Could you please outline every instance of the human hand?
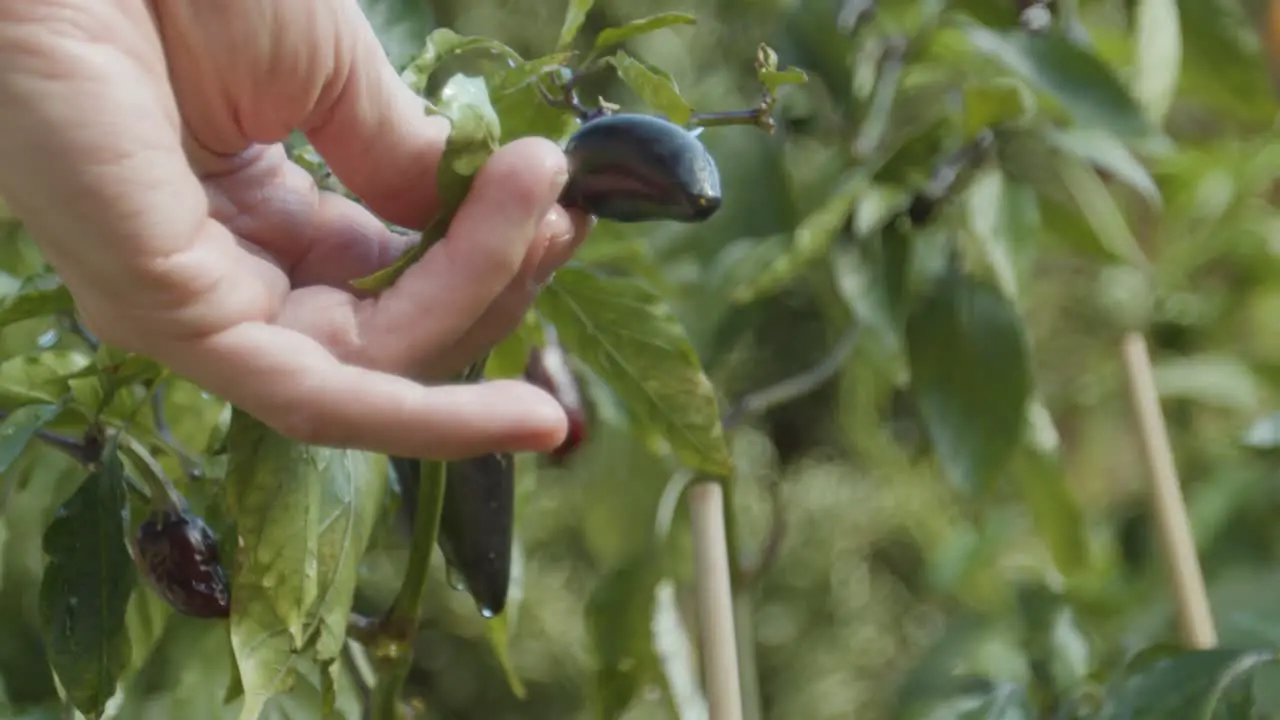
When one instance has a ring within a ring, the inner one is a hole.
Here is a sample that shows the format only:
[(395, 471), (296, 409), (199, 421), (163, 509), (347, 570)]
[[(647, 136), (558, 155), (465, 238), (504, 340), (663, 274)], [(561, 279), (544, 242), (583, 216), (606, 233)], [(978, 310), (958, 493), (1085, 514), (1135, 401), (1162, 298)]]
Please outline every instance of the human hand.
[(550, 395), (519, 381), (425, 387), (408, 378), (438, 382), (461, 369), (513, 330), (549, 274), (567, 260), (588, 232), (587, 220), (555, 203), (567, 173), (563, 152), (550, 141), (534, 137), (505, 145), (483, 167), (445, 237), (378, 298), (354, 295), (347, 282), (387, 266), (415, 240), (386, 229), (374, 214), (337, 194), (318, 191), (309, 174), (287, 160), (281, 143), (294, 128), (305, 132), (341, 181), (380, 216), (397, 225), (421, 228), (433, 213), (436, 165), (448, 132), (448, 121), (423, 115), (421, 101), (398, 79), (355, 0), (179, 2), (132, 0), (0, 0), (0, 191), (77, 301), (86, 326), (111, 346), (145, 354), (299, 441), (450, 460), (491, 451), (547, 451), (558, 445), (567, 430), (564, 414)]

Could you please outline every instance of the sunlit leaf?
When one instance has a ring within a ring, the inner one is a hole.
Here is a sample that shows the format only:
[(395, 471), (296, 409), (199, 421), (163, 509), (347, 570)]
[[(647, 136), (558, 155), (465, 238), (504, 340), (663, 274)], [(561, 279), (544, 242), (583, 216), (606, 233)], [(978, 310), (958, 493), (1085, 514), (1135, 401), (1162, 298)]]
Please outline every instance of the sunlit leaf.
[(65, 286), (58, 284), (52, 287), (47, 287), (42, 284), (35, 287), (28, 287), (4, 298), (0, 303), (0, 329), (12, 324), (30, 319), (75, 311), (75, 305), (70, 293)]
[(344, 640), (360, 562), (382, 504), (386, 478), (385, 456), (362, 452), (306, 446), (279, 435), (246, 414), (237, 411), (229, 430), (228, 504), (236, 525), (238, 547), (232, 577), (231, 639), (246, 695), (243, 719), (256, 718), (268, 699), (292, 686), (296, 667), (293, 651), (313, 646), (318, 661), (336, 658)]
[(63, 409), (61, 405), (44, 403), (22, 406), (0, 421), (0, 478), (5, 473), (43, 426), (54, 420)]
[(537, 307), (558, 330), (565, 351), (581, 360), (610, 385), (638, 424), (662, 436), (680, 462), (715, 476), (727, 477), (732, 466), (721, 425), (717, 397), (681, 324), (657, 292), (635, 278), (601, 276), (579, 267), (562, 268), (537, 302)]
[(106, 450), (100, 467), (91, 472), (72, 496), (63, 504), (45, 532), (42, 546), (48, 560), (39, 589), (41, 628), (50, 665), (74, 706), (86, 716), (95, 717), (115, 692), (117, 682), (129, 665), (131, 653), (125, 614), (137, 578), (125, 540), (126, 528), (124, 517), (127, 499), (121, 462), (112, 443)]
[(406, 72), (412, 75), (414, 88), (419, 94), (423, 93), (430, 75), (450, 56), (466, 52), (484, 51), (500, 57), (512, 64), (522, 62), (523, 58), (513, 50), (499, 41), (479, 36), (463, 36), (448, 28), (441, 27), (432, 31), (421, 54), (413, 62)]
[(1226, 693), (1235, 683), (1243, 681), (1260, 668), (1277, 662), (1277, 653), (1272, 650), (1250, 649), (1211, 649), (1185, 652), (1146, 663), (1119, 683), (1108, 699), (1108, 706), (1099, 716), (1101, 720), (1214, 720)]
[(674, 80), (667, 74), (658, 72), (622, 51), (618, 51), (610, 60), (617, 70), (621, 79), (647, 104), (657, 110), (673, 123), (680, 125), (685, 125), (694, 111), (680, 94)]
[(758, 81), (771, 93), (776, 93), (782, 86), (794, 84), (804, 84), (808, 82), (808, 76), (806, 72), (798, 68), (787, 68), (779, 70), (765, 70), (757, 73)]
[(568, 0), (566, 12), (558, 38), (556, 47), (557, 51), (568, 49), (572, 44), (594, 4), (594, 0)]
[(0, 404), (15, 406), (33, 403), (56, 403), (69, 392), (67, 378), (91, 365), (93, 358), (81, 352), (66, 350), (49, 350), (40, 352), (14, 356), (0, 363)]
[(1112, 71), (1097, 57), (1056, 33), (1027, 33), (1020, 31), (1000, 32), (975, 24), (965, 26), (965, 33), (975, 49), (994, 58), (1057, 100), (1080, 123), (1109, 131), (1124, 137), (1139, 137), (1147, 135), (1150, 129), (1140, 108)]
[(1130, 86), (1134, 97), (1143, 108), (1154, 126), (1161, 125), (1177, 94), (1182, 63), (1182, 31), (1177, 0), (1137, 0), (1134, 16), (1134, 67)]
[(1009, 301), (992, 285), (949, 271), (911, 313), (906, 328), (911, 385), (941, 467), (951, 480), (970, 489), (989, 488), (999, 478), (1022, 439), (1031, 386), (1028, 350), (1021, 319)]
[(633, 38), (665, 28), (677, 25), (696, 25), (696, 19), (693, 15), (681, 12), (663, 12), (627, 23), (621, 26), (602, 30), (596, 37), (593, 47), (593, 53), (598, 55), (604, 51), (623, 43)]

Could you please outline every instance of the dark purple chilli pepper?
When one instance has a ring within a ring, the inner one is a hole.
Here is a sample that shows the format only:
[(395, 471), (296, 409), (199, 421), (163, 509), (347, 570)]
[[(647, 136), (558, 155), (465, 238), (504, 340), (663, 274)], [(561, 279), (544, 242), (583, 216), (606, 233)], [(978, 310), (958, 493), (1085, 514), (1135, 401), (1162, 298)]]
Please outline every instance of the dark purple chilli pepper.
[[(449, 566), (458, 573), (482, 615), (491, 618), (503, 613), (508, 597), (511, 567), (515, 504), (514, 460), (512, 455), (504, 453), (483, 455), (447, 464), (446, 483), (437, 542)], [(415, 519), (421, 464), (419, 460), (395, 457), (391, 458), (412, 523)]]
[(135, 559), (145, 579), (158, 595), (183, 614), (204, 618), (224, 618), (230, 615), (230, 588), (226, 573), (220, 561), (216, 537), (203, 520), (192, 514), (171, 509), (160, 511), (144, 522), (137, 531), (134, 539)]
[(552, 395), (564, 409), (569, 421), (569, 428), (565, 440), (548, 455), (557, 464), (561, 463), (585, 441), (588, 432), (586, 413), (578, 383), (569, 364), (567, 355), (556, 340), (552, 332), (548, 330), (546, 347), (531, 348), (524, 375), (527, 381)]
[(664, 119), (648, 115), (624, 113), (589, 119), (571, 136), (564, 149), (569, 162), (570, 176), (560, 198), (561, 205), (580, 209), (598, 217), (626, 223), (666, 220), (689, 223), (703, 222), (713, 216), (722, 204), (719, 167), (692, 131)]

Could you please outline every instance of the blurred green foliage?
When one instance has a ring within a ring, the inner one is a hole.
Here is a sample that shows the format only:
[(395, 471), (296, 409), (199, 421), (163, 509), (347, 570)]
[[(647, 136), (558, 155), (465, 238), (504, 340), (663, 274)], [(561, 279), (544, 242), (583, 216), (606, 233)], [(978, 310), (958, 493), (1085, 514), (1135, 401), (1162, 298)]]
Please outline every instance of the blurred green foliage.
[[(668, 298), (721, 396), (730, 400), (814, 366), (856, 326), (857, 343), (836, 377), (732, 433), (731, 543), (739, 561), (738, 619), (748, 719), (1278, 716), (1280, 674), (1266, 666), (1280, 643), (1280, 541), (1274, 468), (1280, 423), (1270, 415), (1280, 383), (1280, 250), (1274, 206), (1280, 163), (1263, 9), (1229, 0), (1058, 0), (1052, 34), (1031, 37), (1019, 30), (1021, 4), (1012, 0), (790, 0), (600, 0), (582, 18), (582, 38), (658, 11), (688, 12), (698, 20), (628, 40), (627, 52), (668, 72), (694, 111), (750, 107), (760, 94), (751, 62), (761, 41), (811, 79), (781, 91), (774, 136), (749, 128), (708, 129), (702, 137), (721, 165), (726, 205), (706, 225), (599, 226), (580, 260), (640, 276)], [(592, 718), (597, 696), (628, 719), (706, 716), (697, 686), (688, 522), (677, 513), (669, 541), (654, 548), (653, 529), (672, 472), (603, 381), (584, 369), (594, 435), (566, 468), (522, 468), (509, 657), (528, 695), (513, 695), (472, 602), (436, 564), (410, 688), (432, 719)], [(49, 665), (61, 651), (42, 642), (40, 615), (46, 528), (84, 476), (64, 455), (0, 435), (3, 511), (0, 534), (0, 716), (63, 718)], [(1176, 656), (1172, 602), (1146, 498), (1145, 467), (1126, 396), (1118, 342), (1127, 329), (1146, 330), (1224, 650)], [(173, 614), (151, 593), (138, 591), (128, 603), (124, 690), (111, 707), (124, 719), (236, 717), (237, 678), (225, 628)], [(69, 298), (47, 280), (43, 262), (16, 222), (0, 220), (0, 291), (15, 298), (0, 310), (0, 408), (24, 406), (45, 379), (80, 368), (27, 362), (33, 350), (81, 348), (62, 319), (12, 320), (69, 309)], [(478, 0), (362, 0), (394, 63), (410, 63), (433, 27), (498, 39), (528, 58), (553, 51), (565, 20), (563, 4)], [(406, 549), (404, 526), (383, 521), (359, 570), (355, 610), (374, 614), (392, 601)], [(164, 396), (171, 427), (181, 445), (202, 456), (227, 420), (220, 405), (176, 380)], [(903, 203), (939, 182), (938, 167), (992, 130), (993, 156), (937, 202), (927, 224), (892, 223)], [(314, 667), (289, 697), (269, 704), (268, 717), (315, 717), (323, 681)], [(636, 109), (646, 100), (606, 73), (581, 91)], [(345, 664), (336, 691), (341, 716), (359, 718), (357, 682)], [(208, 491), (178, 482), (218, 531), (227, 527)], [(159, 456), (169, 477), (186, 478), (179, 457)], [(1220, 699), (1222, 680), (1248, 676)]]

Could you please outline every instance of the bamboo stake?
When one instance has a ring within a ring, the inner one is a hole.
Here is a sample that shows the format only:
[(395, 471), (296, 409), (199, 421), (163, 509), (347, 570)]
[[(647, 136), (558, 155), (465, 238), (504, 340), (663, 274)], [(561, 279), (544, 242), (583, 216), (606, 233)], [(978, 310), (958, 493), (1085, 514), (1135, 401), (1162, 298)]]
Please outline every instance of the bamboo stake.
[(1217, 645), (1218, 638), (1183, 494), (1181, 490), (1172, 447), (1157, 391), (1147, 341), (1141, 332), (1129, 331), (1121, 343), (1124, 366), (1150, 480), (1150, 500), (1175, 600), (1180, 638), (1185, 645), (1193, 649), (1208, 649)]
[(717, 481), (704, 480), (695, 483), (686, 492), (691, 518), (695, 565), (699, 631), (704, 681), (709, 708), (710, 720), (742, 720), (743, 716), (737, 645), (735, 634), (735, 611), (731, 584), (723, 489)]

